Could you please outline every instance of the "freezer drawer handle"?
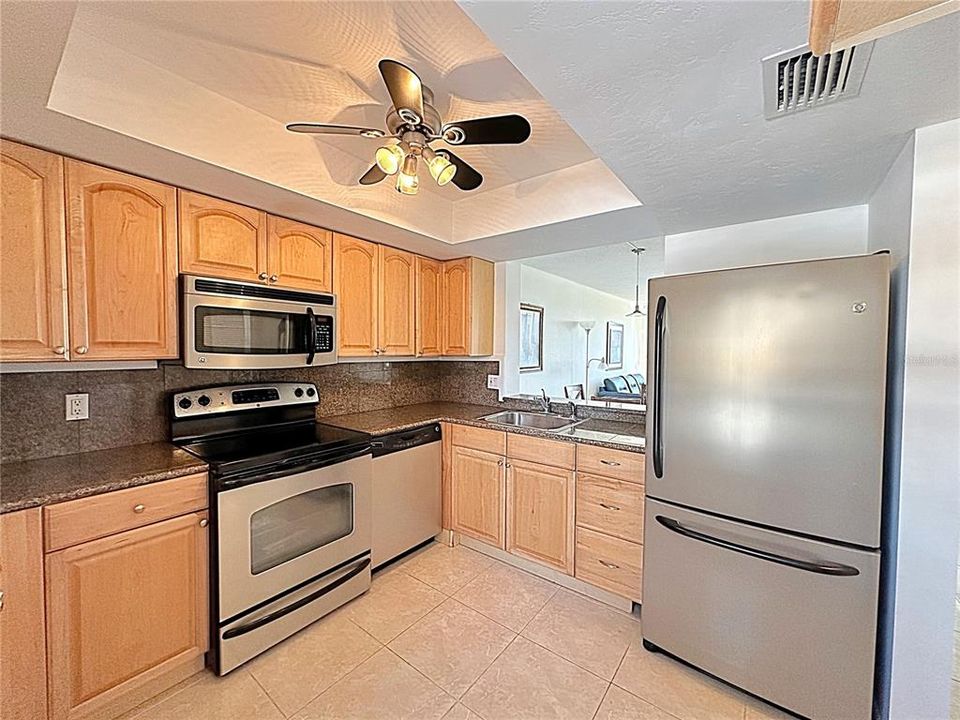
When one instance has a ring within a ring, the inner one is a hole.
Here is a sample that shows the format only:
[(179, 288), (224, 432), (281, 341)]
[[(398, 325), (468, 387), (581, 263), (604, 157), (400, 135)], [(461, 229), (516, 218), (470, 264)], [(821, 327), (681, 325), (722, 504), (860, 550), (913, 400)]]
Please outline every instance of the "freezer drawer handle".
[(657, 303), (655, 318), (654, 349), (653, 365), (654, 369), (654, 396), (652, 427), (653, 461), (654, 473), (657, 478), (663, 478), (663, 451), (662, 418), (664, 400), (662, 395), (663, 391), (664, 353), (666, 296), (659, 296)]
[(369, 557), (361, 562), (357, 567), (329, 584), (291, 604), (247, 624), (226, 630), (223, 634), (223, 639), (228, 639), (246, 634), (283, 617), (311, 603), (336, 589), (349, 581), (364, 571), (370, 565), (371, 561)]
[(760, 559), (815, 573), (836, 576), (855, 576), (860, 573), (857, 568), (843, 564), (826, 562), (812, 562), (773, 553), (719, 538), (685, 527), (677, 520), (657, 514), (656, 521), (671, 531), (692, 539), (704, 542)]

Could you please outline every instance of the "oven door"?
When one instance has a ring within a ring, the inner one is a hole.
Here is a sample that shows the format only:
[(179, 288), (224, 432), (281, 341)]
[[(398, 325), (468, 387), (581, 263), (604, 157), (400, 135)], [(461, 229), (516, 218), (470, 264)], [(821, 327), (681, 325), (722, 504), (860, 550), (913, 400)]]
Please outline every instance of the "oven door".
[(311, 469), (295, 469), (289, 474), (220, 491), (216, 495), (218, 522), (218, 565), (219, 619), (221, 623), (312, 580), (338, 566), (369, 551), (371, 544), (371, 457), (367, 448), (347, 459)]
[(248, 298), (239, 298), (185, 292), (183, 297), (184, 327), (184, 366), (190, 368), (226, 369), (231, 368), (266, 369), (331, 364), (337, 361), (335, 345), (335, 309), (330, 306), (312, 306), (305, 303)]

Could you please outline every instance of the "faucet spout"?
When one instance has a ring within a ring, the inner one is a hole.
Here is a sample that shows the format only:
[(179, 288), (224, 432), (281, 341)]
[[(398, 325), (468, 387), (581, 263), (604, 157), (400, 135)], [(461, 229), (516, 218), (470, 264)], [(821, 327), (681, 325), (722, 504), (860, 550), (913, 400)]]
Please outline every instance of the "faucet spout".
[(550, 407), (550, 400), (546, 393), (544, 388), (541, 388), (541, 396), (537, 399), (544, 413), (549, 413)]

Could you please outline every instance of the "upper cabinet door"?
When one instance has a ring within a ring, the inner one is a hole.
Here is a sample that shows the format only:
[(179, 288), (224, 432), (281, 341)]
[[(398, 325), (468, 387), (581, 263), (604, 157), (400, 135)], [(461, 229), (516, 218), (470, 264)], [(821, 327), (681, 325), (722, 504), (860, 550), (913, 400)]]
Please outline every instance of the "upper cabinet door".
[(334, 291), (337, 295), (338, 311), (338, 338), (339, 354), (343, 356), (369, 356), (378, 354), (377, 312), (379, 257), (378, 245), (348, 236), (334, 233)]
[(443, 266), (441, 262), (418, 256), (416, 260), (417, 308), (416, 331), (416, 356), (437, 356), (441, 354), (441, 337), (442, 333), (441, 322), (443, 311), (442, 272)]
[(188, 191), (179, 190), (180, 225), (180, 269), (182, 273), (248, 281), (267, 281), (266, 214), (261, 211)]
[(4, 140), (0, 146), (2, 164), (0, 217), (0, 360), (14, 361), (67, 360), (65, 330), (65, 296), (63, 178), (63, 160), (59, 156)]
[(318, 228), (279, 217), (267, 216), (267, 270), (270, 282), (281, 286), (308, 290), (328, 292), (332, 291), (332, 233), (328, 230)]
[(414, 254), (385, 246), (380, 246), (379, 276), (380, 282), (378, 302), (378, 348), (380, 354), (396, 356), (410, 356), (415, 354), (416, 298), (416, 263)]
[(442, 329), (442, 351), (444, 355), (468, 355), (471, 335), (470, 302), (471, 293), (470, 258), (446, 261), (443, 265), (443, 299), (444, 309)]
[(71, 342), (73, 359), (152, 359), (177, 357), (177, 213), (175, 188), (155, 182), (67, 159), (66, 167), (69, 226), (68, 238)]

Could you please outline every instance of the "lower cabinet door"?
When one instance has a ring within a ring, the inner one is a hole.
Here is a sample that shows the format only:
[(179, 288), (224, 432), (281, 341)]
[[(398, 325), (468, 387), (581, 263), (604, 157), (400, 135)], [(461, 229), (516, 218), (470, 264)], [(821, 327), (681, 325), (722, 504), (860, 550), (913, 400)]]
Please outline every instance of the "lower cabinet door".
[(43, 539), (40, 507), (0, 515), (0, 640), (0, 717), (4, 720), (40, 720), (47, 717), (47, 687), (43, 587)]
[(520, 460), (507, 459), (507, 551), (540, 562), (572, 575), (574, 571), (574, 510), (575, 484), (573, 471)]
[(78, 545), (46, 556), (50, 715), (53, 720), (114, 717), (202, 668), (208, 640), (207, 514), (193, 513)]
[(487, 452), (455, 446), (452, 449), (452, 503), (453, 529), (466, 535), (504, 549), (504, 459), (500, 456)]

